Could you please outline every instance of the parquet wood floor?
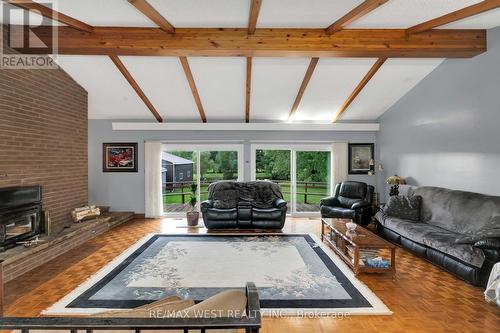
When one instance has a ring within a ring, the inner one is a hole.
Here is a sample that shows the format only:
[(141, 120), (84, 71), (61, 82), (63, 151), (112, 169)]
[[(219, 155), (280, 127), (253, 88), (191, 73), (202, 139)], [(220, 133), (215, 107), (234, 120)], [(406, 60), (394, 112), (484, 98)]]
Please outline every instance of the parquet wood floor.
[[(397, 248), (397, 278), (394, 282), (389, 275), (363, 274), (358, 277), (395, 313), (391, 316), (354, 316), (340, 320), (331, 318), (314, 319), (296, 318), (264, 318), (262, 332), (267, 333), (284, 332), (288, 333), (301, 332), (385, 332), (389, 333), (412, 332), (500, 332), (500, 308), (485, 302), (482, 289), (470, 286), (435, 266), (403, 250)], [(185, 233), (188, 229), (176, 228), (179, 221), (171, 219), (155, 220), (136, 219), (113, 229), (64, 254), (40, 268), (5, 284), (6, 316), (37, 316), (43, 310), (71, 291), (128, 247), (148, 233), (158, 232), (173, 233)], [(288, 218), (284, 232), (301, 232), (320, 233), (320, 219)], [(194, 233), (204, 233), (205, 229), (194, 229)]]

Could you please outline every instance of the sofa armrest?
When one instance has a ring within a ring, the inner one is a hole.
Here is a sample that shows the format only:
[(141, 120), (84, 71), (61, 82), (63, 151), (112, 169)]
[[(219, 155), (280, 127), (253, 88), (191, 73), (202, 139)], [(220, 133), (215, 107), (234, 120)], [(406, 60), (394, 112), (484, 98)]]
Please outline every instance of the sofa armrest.
[(482, 249), (487, 249), (500, 250), (500, 239), (498, 238), (486, 238), (488, 239), (484, 239), (480, 240), (473, 244), (474, 247)]
[(325, 198), (322, 198), (320, 201), (320, 205), (323, 206), (337, 207), (341, 207), (341, 205), (339, 201), (336, 197), (329, 197)]
[(213, 201), (211, 200), (206, 200), (200, 203), (200, 209), (202, 212), (206, 212), (209, 208), (213, 208)]
[(280, 198), (276, 199), (273, 203), (273, 206), (276, 208), (281, 208), (286, 207), (287, 203), (286, 201)]
[(353, 204), (351, 207), (352, 210), (355, 210), (368, 207), (371, 207), (371, 204), (368, 202), (364, 200), (362, 200)]

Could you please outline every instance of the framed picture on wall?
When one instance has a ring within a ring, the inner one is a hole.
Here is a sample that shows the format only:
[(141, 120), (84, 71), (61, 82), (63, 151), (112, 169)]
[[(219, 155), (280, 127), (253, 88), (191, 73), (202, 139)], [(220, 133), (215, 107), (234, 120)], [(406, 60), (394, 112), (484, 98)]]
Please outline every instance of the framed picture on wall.
[(374, 160), (374, 143), (350, 143), (348, 151), (348, 160), (349, 174), (367, 174), (370, 170), (370, 160)]
[(137, 161), (137, 143), (103, 143), (103, 172), (138, 172)]

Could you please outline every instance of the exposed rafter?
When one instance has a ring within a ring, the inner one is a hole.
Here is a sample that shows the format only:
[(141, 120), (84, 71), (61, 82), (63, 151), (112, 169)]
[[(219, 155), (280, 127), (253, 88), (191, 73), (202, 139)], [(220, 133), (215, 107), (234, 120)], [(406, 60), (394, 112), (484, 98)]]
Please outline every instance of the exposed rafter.
[(500, 8), (500, 0), (484, 0), (484, 1), (453, 12), (447, 14), (442, 16), (422, 23), (414, 26), (407, 29), (407, 34), (413, 34), (427, 31), (440, 26), (447, 24), (482, 13), (493, 9)]
[[(176, 34), (167, 34), (157, 28), (95, 27), (93, 34), (84, 34), (68, 27), (58, 27), (58, 54), (89, 55), (199, 56), (232, 56), (257, 57), (261, 56), (282, 57), (294, 56), (311, 57), (365, 57), (388, 58), (392, 57), (405, 58), (456, 58), (473, 57), (486, 51), (486, 30), (432, 30), (424, 34), (407, 35), (405, 29), (345, 29), (332, 35), (327, 35), (323, 29), (256, 29), (254, 34), (248, 36), (247, 29), (215, 29), (211, 28), (191, 29), (176, 29)], [(30, 28), (46, 45), (52, 45), (52, 29), (45, 27)], [(44, 53), (40, 49), (16, 48), (21, 53)], [(22, 41), (24, 37), (22, 32), (9, 34), (14, 41)]]
[(179, 58), (186, 76), (189, 85), (196, 103), (201, 119), (205, 124), (207, 121), (206, 117), (200, 97), (191, 71), (187, 57), (183, 56), (179, 57)]
[(351, 23), (357, 20), (379, 7), (386, 3), (389, 0), (365, 0), (365, 1), (345, 15), (325, 29), (327, 34), (332, 34), (341, 30), (346, 26)]
[(109, 56), (113, 62), (138, 95), (140, 97), (151, 112), (158, 122), (163, 122), (161, 115), (157, 112), (153, 105), (150, 101), (127, 69), (118, 56), (113, 56)]
[(379, 58), (371, 68), (347, 99), (342, 106), (333, 117), (331, 122), (333, 123), (340, 119), (342, 115), (363, 89), (387, 60), (386, 58)]
[(56, 11), (48, 7), (30, 0), (3, 0), (5, 2), (23, 9), (31, 11), (41, 15), (69, 26), (70, 27), (82, 31), (89, 32), (93, 32), (94, 27), (71, 17)]
[(134, 6), (146, 16), (153, 22), (155, 23), (163, 30), (170, 33), (174, 33), (175, 29), (173, 25), (166, 19), (150, 4), (145, 0), (128, 0), (128, 2)]
[(245, 117), (245, 121), (248, 123), (250, 120), (250, 110), (251, 90), (251, 85), (252, 65), (252, 59), (251, 57), (247, 57), (246, 68), (246, 100)]
[(251, 0), (251, 5), (249, 17), (248, 26), (248, 34), (252, 34), (255, 32), (259, 13), (260, 12), (260, 8), (263, 0)]
[(309, 82), (312, 76), (317, 64), (319, 60), (319, 58), (312, 58), (307, 69), (304, 77), (298, 92), (295, 100), (293, 104), (288, 118), (289, 120), (293, 119), (293, 117), (298, 107), (306, 89)]

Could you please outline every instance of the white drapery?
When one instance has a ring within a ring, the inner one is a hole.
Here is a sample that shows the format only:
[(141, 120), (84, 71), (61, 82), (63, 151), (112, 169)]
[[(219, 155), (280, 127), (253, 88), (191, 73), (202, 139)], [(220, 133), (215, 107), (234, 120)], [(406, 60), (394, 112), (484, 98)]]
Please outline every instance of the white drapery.
[(162, 184), (162, 163), (161, 159), (162, 147), (162, 142), (145, 142), (145, 218), (157, 218), (163, 215)]
[(348, 179), (348, 142), (336, 142), (332, 144), (333, 165), (332, 172), (332, 183), (334, 188), (337, 183), (345, 181)]

